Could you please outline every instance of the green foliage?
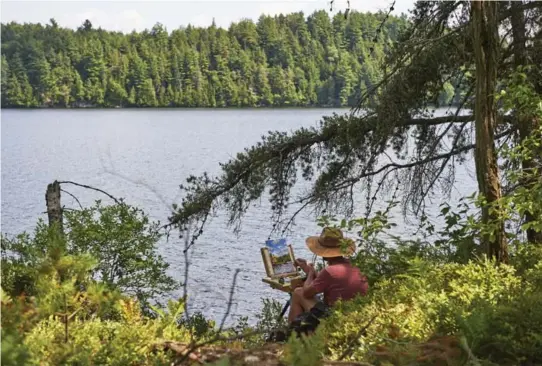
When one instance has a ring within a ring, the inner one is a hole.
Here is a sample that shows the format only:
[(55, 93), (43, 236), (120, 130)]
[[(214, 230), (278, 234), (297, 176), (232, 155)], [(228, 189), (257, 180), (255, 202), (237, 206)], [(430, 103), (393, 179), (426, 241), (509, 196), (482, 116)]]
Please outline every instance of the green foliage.
[(195, 312), (188, 318), (184, 317), (180, 318), (176, 318), (179, 325), (187, 329), (197, 338), (201, 338), (212, 335), (216, 325), (214, 321), (206, 319), (201, 312)]
[(146, 214), (140, 209), (124, 204), (104, 206), (98, 201), (93, 207), (82, 210), (65, 212), (65, 228), (68, 241), (68, 253), (89, 253), (99, 262), (93, 274), (107, 284), (122, 291), (123, 293), (136, 296), (140, 301), (144, 302), (177, 288), (179, 284), (166, 274), (168, 265), (161, 256), (157, 254), (157, 246), (162, 236), (159, 222), (151, 222)]
[[(386, 22), (380, 42), (374, 44), (369, 38), (381, 22), (381, 15), (350, 11), (346, 22), (345, 14), (338, 12), (331, 20), (325, 11), (319, 11), (307, 17), (301, 13), (273, 16), (261, 16), (256, 24), (249, 20), (234, 23), (227, 29), (217, 29), (214, 25), (204, 28), (190, 26), (173, 30), (170, 34), (159, 24), (140, 33), (124, 34), (94, 29), (87, 20), (76, 32), (70, 29), (38, 24), (2, 24), (2, 78), (2, 107), (15, 107), (56, 106), (60, 107), (89, 105), (99, 107), (131, 106), (148, 107), (323, 106), (351, 106), (366, 86), (375, 84), (381, 75), (378, 65), (391, 44), (397, 41), (398, 31), (407, 27), (406, 17), (390, 17)], [(27, 51), (22, 59), (18, 56), (21, 49)], [(331, 26), (340, 21), (341, 27)]]
[[(166, 274), (168, 265), (156, 251), (156, 247), (162, 235), (159, 231), (159, 223), (151, 222), (143, 211), (123, 203), (104, 207), (99, 201), (94, 206), (78, 211), (65, 212), (64, 237), (59, 237), (42, 221), (38, 221), (33, 238), (24, 233), (13, 239), (1, 237), (2, 253), (2, 286), (10, 294), (15, 296), (24, 293), (31, 295), (36, 294), (43, 278), (42, 274), (53, 268), (58, 268), (60, 278), (73, 275), (69, 273), (64, 273), (61, 267), (71, 268), (72, 264), (76, 270), (88, 269), (90, 277), (100, 280), (104, 285), (113, 290), (118, 290), (125, 294), (135, 296), (144, 304), (156, 296), (166, 294), (180, 285)], [(92, 294), (98, 288), (90, 287), (88, 293)], [(80, 275), (74, 281), (81, 281)], [(46, 281), (42, 287), (47, 288)]]
[(427, 240), (418, 239), (412, 240), (405, 240), (388, 232), (396, 226), (388, 217), (390, 209), (396, 206), (396, 202), (390, 202), (386, 210), (376, 212), (370, 217), (339, 221), (329, 216), (325, 216), (319, 219), (319, 226), (334, 226), (346, 231), (355, 233), (357, 241), (357, 252), (352, 259), (353, 263), (361, 269), (371, 284), (375, 283), (385, 278), (390, 278), (403, 273), (410, 267), (413, 259), (423, 259), (438, 262), (442, 262), (450, 260), (451, 255), (450, 251)]
[[(470, 341), (486, 339), (475, 344), (474, 351), (481, 356), (487, 356), (482, 347), (490, 344), (489, 339), (494, 336), (491, 329), (491, 323), (484, 323), (484, 327), (475, 324), (475, 319), (480, 317), (483, 309), (490, 309), (498, 314), (505, 314), (511, 305), (518, 305), (532, 296), (513, 268), (505, 265), (497, 266), (486, 259), (465, 264), (438, 264), (422, 261), (414, 261), (404, 274), (380, 281), (373, 290), (370, 296), (346, 303), (338, 305), (332, 318), (325, 322), (324, 327), (327, 351), (334, 357), (339, 357), (357, 338), (357, 344), (354, 348), (352, 358), (370, 360), (377, 348), (399, 342), (422, 342), (436, 334), (443, 335), (467, 334)], [(516, 347), (517, 352), (510, 350), (515, 355), (527, 354), (531, 357), (538, 357), (534, 350), (539, 338), (534, 335), (528, 348)], [(509, 335), (502, 334), (506, 342), (512, 342), (521, 331), (520, 327), (515, 330), (508, 328)], [(365, 336), (359, 337), (358, 330), (376, 316), (375, 320), (368, 328)], [(514, 327), (514, 317), (521, 314), (507, 312), (510, 322), (503, 327)], [(537, 328), (524, 321), (526, 332), (537, 332)], [(539, 310), (535, 310), (529, 321), (534, 321), (539, 315)], [(498, 318), (494, 317), (489, 319), (496, 322)]]
[(289, 340), (285, 350), (284, 358), (287, 364), (291, 366), (318, 366), (323, 364), (323, 352), (325, 348), (325, 345), (323, 333), (318, 331), (314, 335), (308, 336), (303, 335), (299, 337), (292, 335)]
[(162, 339), (185, 341), (189, 340), (189, 334), (185, 329), (175, 326), (167, 320), (158, 319), (151, 321), (142, 317), (138, 310), (137, 304), (129, 301), (120, 301), (118, 305), (120, 311), (123, 315), (119, 321), (104, 321), (100, 319), (83, 320), (78, 318), (69, 323), (68, 342), (65, 341), (66, 334), (64, 325), (61, 321), (51, 318), (42, 320), (26, 335), (25, 344), (31, 346), (34, 364), (56, 365), (60, 364), (83, 365), (108, 364), (112, 365), (145, 364), (165, 365), (171, 363), (171, 356), (165, 354), (156, 347)]
[(261, 312), (257, 316), (258, 321), (256, 325), (256, 329), (261, 332), (264, 339), (268, 337), (273, 330), (278, 329), (283, 329), (287, 326), (285, 318), (278, 318), (281, 312), (284, 304), (276, 300), (272, 299), (266, 299), (265, 297), (262, 301), (263, 306)]
[(28, 303), (24, 297), (12, 298), (1, 288), (1, 308), (2, 316), (1, 339), (1, 360), (3, 365), (18, 365), (27, 364), (30, 358), (30, 352), (24, 344), (24, 333), (31, 329), (35, 322), (37, 317), (37, 313), (33, 307)]
[(500, 364), (519, 364), (531, 362), (536, 364), (542, 362), (542, 305), (542, 297), (539, 291), (524, 294), (512, 300), (502, 302), (496, 307), (487, 305), (478, 307), (461, 322), (461, 328), (466, 336), (467, 341), (474, 353)]
[(2, 364), (10, 365), (27, 364), (56, 365), (60, 364), (81, 365), (108, 364), (114, 365), (139, 364), (151, 364), (164, 365), (171, 363), (170, 357), (154, 347), (164, 339), (179, 341), (187, 341), (190, 337), (190, 329), (177, 325), (184, 309), (184, 303), (170, 300), (166, 309), (162, 310), (155, 307), (157, 316), (153, 319), (143, 316), (138, 303), (123, 296), (107, 284), (93, 280), (92, 275), (96, 262), (87, 254), (72, 255), (51, 249), (37, 266), (38, 277), (34, 278), (35, 283), (35, 292), (33, 297), (18, 296), (13, 298), (2, 292)]

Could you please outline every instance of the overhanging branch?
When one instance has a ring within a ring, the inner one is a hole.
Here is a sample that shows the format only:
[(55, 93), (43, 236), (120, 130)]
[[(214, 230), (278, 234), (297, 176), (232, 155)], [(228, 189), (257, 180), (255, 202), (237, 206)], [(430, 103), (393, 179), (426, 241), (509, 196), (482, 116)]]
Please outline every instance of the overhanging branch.
[[(375, 116), (361, 117), (336, 116), (324, 118), (320, 128), (301, 129), (290, 135), (283, 133), (272, 133), (256, 146), (246, 150), (225, 164), (221, 164), (222, 176), (211, 178), (206, 175), (189, 178), (187, 187), (182, 187), (186, 194), (181, 205), (170, 219), (169, 225), (184, 228), (191, 220), (204, 221), (213, 209), (225, 204), (231, 215), (229, 223), (238, 222), (248, 207), (250, 202), (260, 198), (266, 188), (274, 181), (270, 175), (276, 173), (281, 161), (289, 161), (286, 173), (291, 175), (283, 180), (288, 181), (297, 173), (292, 164), (303, 164), (303, 160), (315, 160), (316, 146), (327, 156), (343, 156), (340, 160), (344, 161), (351, 150), (367, 151), (368, 160), (363, 160), (363, 154), (354, 158), (348, 158), (349, 166), (343, 166), (340, 170), (351, 171), (356, 160), (369, 165), (371, 160), (381, 152), (380, 150), (371, 153), (364, 144), (363, 139), (373, 135), (383, 127)], [(474, 119), (471, 115), (465, 116), (446, 116), (431, 118), (410, 118), (396, 122), (395, 128), (401, 130), (414, 126), (435, 126), (448, 123), (468, 123)], [(377, 145), (384, 146), (390, 131), (386, 131)], [(365, 173), (357, 179), (379, 173), (362, 169)], [(280, 200), (289, 203), (285, 194), (280, 189)], [(331, 167), (329, 160), (326, 160), (327, 167)], [(280, 220), (280, 214), (274, 218)], [(431, 160), (443, 158), (442, 156)], [(318, 171), (323, 171), (321, 166)]]

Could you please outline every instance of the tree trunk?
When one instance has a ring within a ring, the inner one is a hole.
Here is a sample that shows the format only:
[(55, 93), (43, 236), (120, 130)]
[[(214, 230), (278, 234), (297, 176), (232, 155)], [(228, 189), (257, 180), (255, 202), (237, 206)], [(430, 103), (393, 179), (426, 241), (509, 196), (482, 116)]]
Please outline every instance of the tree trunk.
[[(511, 11), (511, 18), (512, 32), (514, 44), (514, 62), (516, 67), (528, 65), (528, 57), (526, 47), (526, 32), (525, 19), (522, 1), (510, 1)], [(524, 141), (537, 127), (537, 121), (534, 116), (526, 114), (518, 110), (517, 117), (517, 126), (520, 138), (520, 141)], [(529, 242), (534, 243), (542, 244), (542, 232), (538, 232), (532, 229), (527, 229), (527, 238)], [(523, 171), (526, 176), (531, 175), (535, 164), (530, 160), (522, 160), (522, 166)], [(526, 212), (524, 219), (526, 223), (531, 222), (536, 219), (530, 212)], [(524, 187), (528, 187), (534, 183), (535, 179), (525, 179), (521, 182)]]
[(501, 198), (501, 188), (494, 137), (496, 122), (495, 93), (496, 89), (499, 43), (497, 14), (499, 2), (480, 0), (482, 1), (472, 1), (472, 26), (476, 67), (476, 82), (475, 125), (476, 139), (475, 158), (478, 184), (480, 193), (485, 197), (486, 201), (482, 208), (482, 223), (495, 225), (494, 235), (484, 235), (481, 240), (486, 249), (489, 257), (495, 259), (499, 262), (507, 262), (508, 257), (504, 226), (504, 222), (499, 217), (498, 211), (490, 211), (489, 206)]
[(54, 182), (48, 185), (47, 188), (45, 197), (48, 217), (49, 227), (55, 227), (61, 234), (63, 231), (63, 222), (62, 215), (60, 185), (58, 181), (54, 181)]

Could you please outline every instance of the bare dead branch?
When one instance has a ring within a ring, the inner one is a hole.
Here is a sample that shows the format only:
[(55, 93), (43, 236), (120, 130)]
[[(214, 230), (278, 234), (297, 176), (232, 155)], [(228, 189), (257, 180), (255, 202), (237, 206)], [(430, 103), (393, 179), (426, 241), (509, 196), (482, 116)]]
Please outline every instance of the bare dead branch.
[[(154, 187), (153, 187), (148, 183), (140, 179), (138, 180), (132, 179), (129, 177), (116, 171), (110, 151), (108, 150), (107, 155), (109, 159), (109, 164), (111, 168), (107, 168), (100, 156), (100, 160), (104, 173), (112, 175), (120, 178), (135, 185), (141, 186), (145, 188), (154, 194), (171, 214), (173, 211), (172, 206), (172, 202), (175, 202), (178, 198), (180, 192), (178, 192), (171, 202), (168, 202), (162, 194)], [(163, 229), (168, 229), (169, 225), (167, 224), (162, 226)]]
[[(190, 227), (188, 227), (184, 241), (185, 250), (183, 252), (184, 257), (185, 261), (184, 275), (183, 288), (184, 314), (185, 312), (186, 321), (189, 322), (190, 318), (188, 310), (188, 286), (189, 266), (190, 264), (189, 259), (189, 255), (187, 247), (189, 246), (189, 239)], [(191, 335), (192, 337), (192, 332)]]
[(77, 197), (71, 193), (63, 189), (59, 189), (62, 191), (60, 192), (63, 192), (69, 195), (76, 200), (76, 201), (81, 209), (82, 210), (84, 209), (82, 205)]
[(123, 204), (123, 202), (103, 190), (91, 186), (78, 183), (71, 181), (60, 181), (57, 183), (62, 184), (69, 184), (73, 185), (92, 190), (99, 192), (109, 197), (110, 198), (118, 204)]

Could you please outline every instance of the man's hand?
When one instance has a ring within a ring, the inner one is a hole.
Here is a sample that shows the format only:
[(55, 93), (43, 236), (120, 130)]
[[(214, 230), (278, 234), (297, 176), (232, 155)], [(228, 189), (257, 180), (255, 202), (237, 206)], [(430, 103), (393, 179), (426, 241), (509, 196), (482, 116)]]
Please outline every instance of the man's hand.
[(297, 258), (295, 263), (308, 275), (310, 272), (310, 271), (314, 270), (314, 269), (311, 263), (309, 263), (304, 259)]

